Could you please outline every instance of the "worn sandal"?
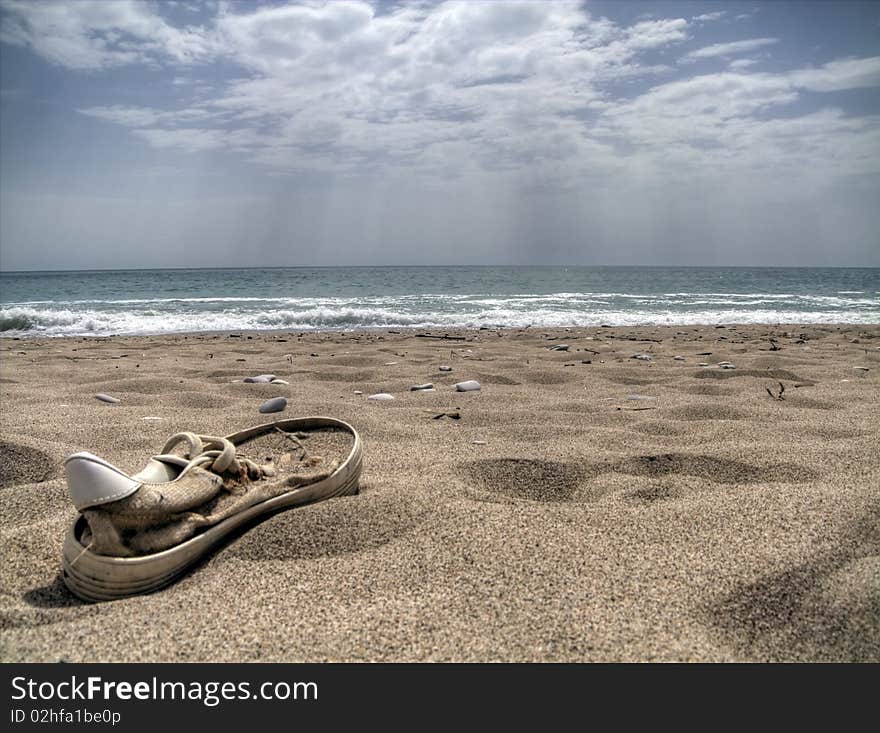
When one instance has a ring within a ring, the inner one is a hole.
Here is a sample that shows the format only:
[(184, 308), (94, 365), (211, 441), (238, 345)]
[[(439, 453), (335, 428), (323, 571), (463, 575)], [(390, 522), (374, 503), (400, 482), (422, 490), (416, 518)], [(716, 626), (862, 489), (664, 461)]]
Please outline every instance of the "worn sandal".
[(132, 476), (86, 451), (72, 455), (64, 462), (69, 490), (74, 505), (81, 513), (69, 528), (64, 542), (62, 576), (67, 587), (81, 599), (89, 601), (111, 600), (158, 590), (172, 582), (238, 528), (280, 510), (348, 494), (356, 494), (362, 466), (362, 446), (357, 432), (349, 424), (330, 417), (304, 417), (260, 425), (223, 438), (184, 433), (173, 436), (143, 470)]

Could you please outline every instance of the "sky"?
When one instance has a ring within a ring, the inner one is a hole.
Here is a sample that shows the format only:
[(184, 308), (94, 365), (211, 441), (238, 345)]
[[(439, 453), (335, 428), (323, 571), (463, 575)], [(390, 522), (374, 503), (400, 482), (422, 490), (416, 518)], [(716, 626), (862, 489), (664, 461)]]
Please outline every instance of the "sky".
[(150, 2), (146, 0), (0, 0), (0, 270), (440, 264), (880, 266), (880, 2), (420, 2)]

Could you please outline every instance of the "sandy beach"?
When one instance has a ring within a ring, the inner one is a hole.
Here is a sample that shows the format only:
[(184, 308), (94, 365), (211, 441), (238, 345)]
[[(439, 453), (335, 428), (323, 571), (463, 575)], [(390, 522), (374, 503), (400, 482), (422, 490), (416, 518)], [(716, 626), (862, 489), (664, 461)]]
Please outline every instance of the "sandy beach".
[[(880, 661), (880, 326), (758, 326), (750, 325), (450, 331), (329, 333), (248, 333), (137, 337), (0, 340), (0, 464), (2, 572), (0, 576), (0, 659), (11, 661)], [(325, 414), (351, 422), (365, 442), (361, 493), (281, 513), (251, 528), (174, 585), (155, 594), (95, 605), (80, 603), (59, 578), (63, 534), (74, 517), (60, 463), (74, 451), (89, 450), (134, 473), (176, 431), (222, 435), (277, 418)], [(289, 398), (285, 413), (262, 416), (257, 407), (275, 395)], [(244, 377), (270, 371), (290, 384), (243, 384)], [(483, 385), (479, 392), (457, 393), (452, 385), (473, 378)], [(384, 390), (394, 401), (369, 401), (366, 396)], [(410, 392), (409, 387), (428, 381), (434, 392)], [(113, 395), (119, 404), (99, 402), (96, 393)]]

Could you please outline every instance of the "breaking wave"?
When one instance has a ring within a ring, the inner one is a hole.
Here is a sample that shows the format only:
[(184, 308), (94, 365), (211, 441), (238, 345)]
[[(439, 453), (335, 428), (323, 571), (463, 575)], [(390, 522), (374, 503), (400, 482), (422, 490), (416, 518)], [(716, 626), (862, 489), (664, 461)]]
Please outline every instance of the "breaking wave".
[(835, 296), (746, 293), (676, 293), (648, 294), (603, 292), (500, 295), (494, 294), (432, 294), (349, 297), (210, 297), (101, 300), (25, 301), (0, 305), (0, 336), (12, 337), (100, 336), (248, 330), (287, 330), (294, 331), (448, 327), (553, 327), (611, 325), (660, 325), (754, 323), (880, 323), (880, 299), (858, 291), (840, 292)]

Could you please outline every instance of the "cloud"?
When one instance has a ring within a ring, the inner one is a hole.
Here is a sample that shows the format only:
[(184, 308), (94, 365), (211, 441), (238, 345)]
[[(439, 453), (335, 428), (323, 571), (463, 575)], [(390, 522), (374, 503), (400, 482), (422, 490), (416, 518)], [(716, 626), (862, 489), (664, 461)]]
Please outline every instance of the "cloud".
[(798, 86), (812, 91), (823, 92), (829, 92), (850, 89), (880, 87), (880, 56), (859, 59), (855, 58), (836, 60), (814, 69), (806, 69), (793, 72), (790, 76), (793, 83)]
[(120, 105), (77, 109), (79, 113), (128, 127), (141, 127), (158, 123), (163, 117), (164, 113), (156, 109), (136, 107), (127, 107)]
[[(81, 109), (81, 113), (133, 128), (135, 136), (158, 148), (197, 151), (225, 149), (230, 139), (255, 162), (288, 171), (396, 171), (413, 170), (445, 177), (515, 170), (527, 166), (540, 178), (576, 179), (582, 169), (600, 170), (614, 153), (587, 135), (579, 116), (604, 97), (604, 85), (669, 72), (669, 65), (640, 63), (639, 56), (646, 51), (670, 47), (688, 38), (688, 23), (683, 19), (649, 20), (625, 27), (587, 14), (580, 3), (478, 3), (448, 2), (433, 6), (403, 6), (381, 14), (363, 1), (322, 4), (256, 7), (241, 13), (223, 5), (201, 45), (226, 62), (233, 62), (249, 73), (227, 82), (222, 91), (192, 109), (166, 110), (110, 105)], [(217, 128), (206, 127), (204, 121), (213, 115)]]
[(627, 31), (627, 47), (634, 50), (640, 50), (660, 47), (687, 40), (688, 36), (687, 31), (688, 23), (685, 19), (650, 20), (637, 23)]
[(683, 59), (688, 60), (707, 58), (733, 56), (743, 53), (747, 53), (760, 48), (778, 43), (780, 39), (774, 38), (758, 38), (726, 43), (713, 44), (690, 52)]
[(735, 20), (748, 20), (752, 18), (757, 15), (760, 11), (760, 6), (756, 6), (751, 9), (744, 12), (740, 13), (735, 16)]
[(721, 19), (727, 15), (727, 11), (716, 11), (710, 13), (702, 14), (692, 17), (693, 21), (700, 23), (710, 22)]
[(113, 105), (84, 108), (76, 110), (81, 114), (131, 128), (141, 128), (160, 124), (174, 126), (198, 122), (215, 121), (223, 117), (223, 113), (218, 111), (210, 111), (202, 107), (193, 107), (176, 110), (160, 110), (153, 108)]
[(132, 0), (78, 0), (74, 2), (46, 0), (35, 2), (28, 0), (2, 0), (0, 7), (4, 14), (0, 40), (14, 45), (28, 46), (51, 63), (79, 70), (92, 70), (167, 59), (180, 63), (187, 63), (207, 55), (209, 46), (201, 29), (192, 27), (179, 29), (167, 23), (158, 13), (154, 4)]
[(663, 83), (630, 100), (621, 100), (604, 108), (592, 133), (629, 157), (627, 170), (637, 170), (643, 180), (655, 180), (685, 186), (745, 176), (754, 178), (756, 186), (773, 185), (772, 181), (796, 179), (802, 184), (826, 185), (832, 177), (880, 173), (880, 159), (875, 155), (880, 143), (880, 116), (850, 117), (836, 107), (798, 116), (785, 112), (805, 91), (830, 91), (870, 84), (879, 85), (874, 58), (832, 62), (817, 69), (802, 69), (779, 74), (726, 71)]
[(264, 145), (264, 138), (258, 132), (247, 129), (233, 130), (229, 131), (212, 128), (193, 128), (171, 129), (145, 128), (133, 130), (133, 134), (147, 141), (156, 148), (169, 148), (180, 149), (190, 152), (197, 152), (221, 149), (235, 151), (250, 151), (256, 146)]
[(746, 58), (742, 59), (736, 59), (730, 62), (728, 66), (732, 70), (741, 70), (749, 67), (754, 65), (758, 63), (757, 59)]
[[(832, 170), (841, 175), (868, 170), (879, 124), (874, 117), (848, 118), (840, 109), (797, 117), (790, 106), (807, 94), (880, 85), (880, 57), (834, 60), (824, 65), (770, 73), (753, 73), (754, 58), (736, 59), (720, 73), (686, 76), (686, 66), (673, 67), (678, 46), (700, 32), (699, 25), (721, 19), (725, 11), (685, 18), (642, 18), (629, 26), (591, 15), (581, 2), (449, 2), (379, 7), (358, 0), (290, 5), (218, 5), (212, 17), (198, 26), (176, 27), (162, 16), (163, 6), (144, 2), (25, 3), (20, 0), (1, 0), (4, 14), (3, 41), (27, 45), (52, 63), (91, 70), (132, 63), (166, 66), (179, 107), (167, 109), (109, 103), (80, 109), (81, 114), (129, 128), (133, 137), (155, 148), (196, 153), (234, 153), (263, 168), (284, 175), (381, 176), (426, 182), (468, 180), (527, 186), (577, 187), (596, 180), (608, 188), (648, 180), (716, 178), (725, 170)], [(777, 43), (777, 38), (755, 38), (703, 46), (678, 61), (737, 56)], [(784, 129), (802, 129), (813, 160), (803, 157)], [(195, 76), (211, 79), (213, 87), (188, 82)], [(656, 63), (658, 51), (668, 55), (671, 64)], [(222, 73), (191, 66), (216, 64)]]

